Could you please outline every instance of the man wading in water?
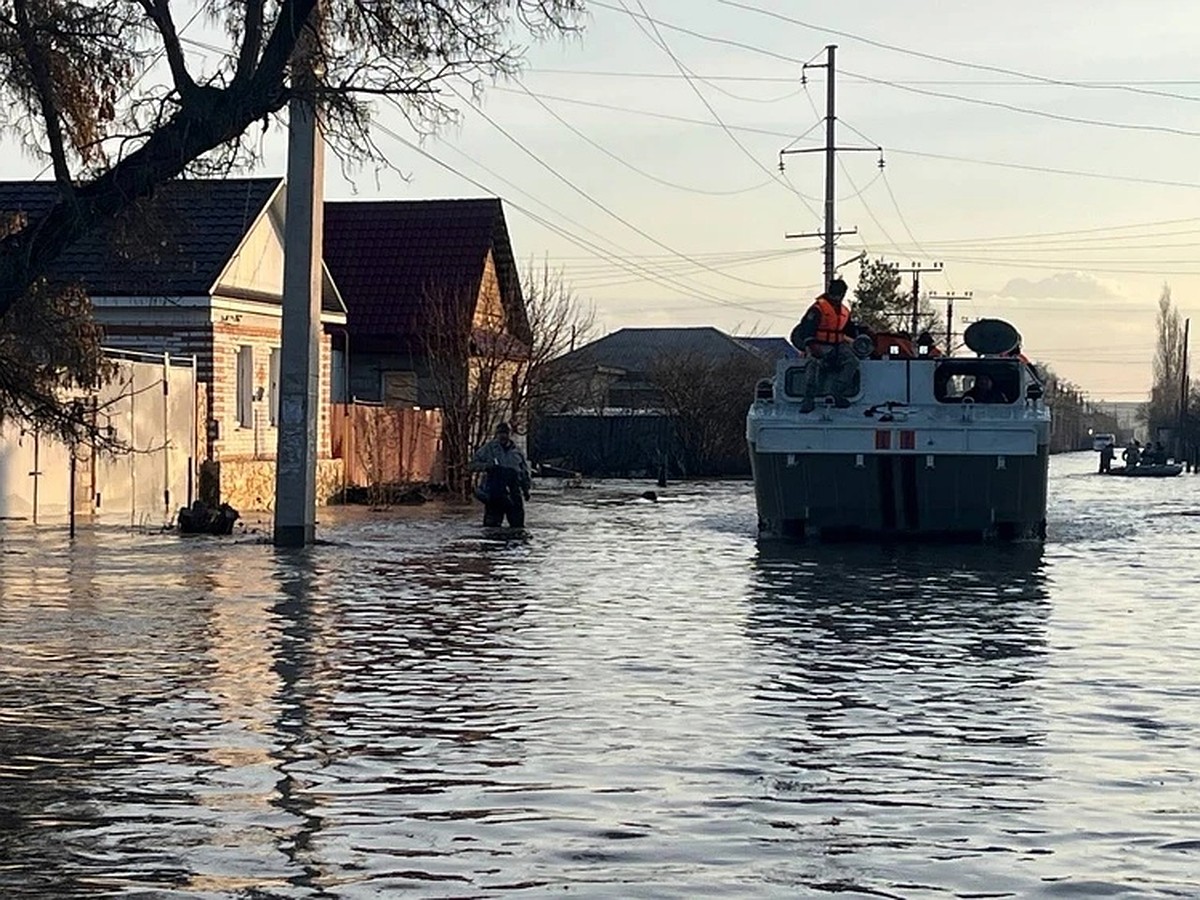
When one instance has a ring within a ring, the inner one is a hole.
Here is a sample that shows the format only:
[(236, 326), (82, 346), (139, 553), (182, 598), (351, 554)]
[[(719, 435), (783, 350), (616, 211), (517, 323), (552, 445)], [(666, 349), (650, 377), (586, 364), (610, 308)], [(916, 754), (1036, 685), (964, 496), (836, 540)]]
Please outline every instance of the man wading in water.
[(483, 501), (485, 506), (483, 523), (484, 527), (499, 527), (506, 517), (510, 528), (524, 528), (524, 501), (530, 497), (531, 483), (529, 468), (524, 455), (511, 439), (511, 428), (505, 421), (496, 426), (495, 437), (475, 453), (470, 464), (471, 471), (485, 472), (483, 480), (476, 492), (476, 496)]

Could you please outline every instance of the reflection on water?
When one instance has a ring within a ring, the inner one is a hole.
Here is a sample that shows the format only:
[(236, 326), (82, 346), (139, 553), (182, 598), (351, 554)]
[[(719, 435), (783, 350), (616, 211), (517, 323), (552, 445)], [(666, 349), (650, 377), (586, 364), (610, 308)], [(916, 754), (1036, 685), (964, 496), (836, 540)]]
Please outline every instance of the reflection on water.
[[(867, 854), (887, 861), (888, 890), (948, 884), (964, 885), (963, 862), (971, 859), (973, 880), (982, 889), (997, 890), (1011, 880), (1008, 871), (1026, 854), (1037, 851), (1037, 783), (1047, 776), (1038, 763), (1046, 729), (1035, 686), (1046, 663), (1049, 604), (1041, 548), (789, 546), (763, 543), (757, 559), (747, 629), (764, 656), (764, 677), (756, 693), (760, 714), (769, 720), (778, 740), (764, 764), (763, 787), (777, 830), (812, 847), (813, 853), (795, 864), (794, 881), (808, 886), (867, 891), (885, 886), (852, 863)], [(996, 824), (1025, 821), (1017, 834), (997, 840)]]
[(288, 553), (251, 540), (181, 540), (169, 535), (86, 533), (73, 545), (54, 532), (11, 529), (0, 536), (0, 897), (247, 898), (474, 897), (523, 892), (615, 897), (1196, 895), (1200, 696), (1195, 690), (1200, 627), (1191, 574), (1178, 551), (1196, 545), (1200, 517), (1167, 514), (1200, 507), (1192, 481), (1113, 494), (1085, 475), (1092, 458), (1055, 459), (1050, 543), (1039, 548), (802, 546), (755, 542), (753, 500), (746, 484), (673, 486), (648, 503), (634, 485), (538, 494), (526, 536), (510, 539), (478, 530), (473, 514), (330, 512), (324, 545)]

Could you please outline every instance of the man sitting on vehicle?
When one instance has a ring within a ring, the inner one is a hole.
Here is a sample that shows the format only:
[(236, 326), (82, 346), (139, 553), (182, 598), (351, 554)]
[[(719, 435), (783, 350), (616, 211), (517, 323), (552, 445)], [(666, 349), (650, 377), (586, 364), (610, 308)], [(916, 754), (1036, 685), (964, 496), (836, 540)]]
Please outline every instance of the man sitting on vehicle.
[(801, 412), (811, 412), (815, 407), (815, 397), (818, 392), (830, 395), (838, 408), (849, 407), (848, 394), (854, 391), (859, 366), (858, 359), (851, 349), (851, 342), (857, 330), (850, 324), (850, 311), (843, 303), (847, 290), (847, 284), (841, 278), (833, 278), (826, 290), (812, 304), (790, 335), (791, 343), (810, 358), (806, 372)]

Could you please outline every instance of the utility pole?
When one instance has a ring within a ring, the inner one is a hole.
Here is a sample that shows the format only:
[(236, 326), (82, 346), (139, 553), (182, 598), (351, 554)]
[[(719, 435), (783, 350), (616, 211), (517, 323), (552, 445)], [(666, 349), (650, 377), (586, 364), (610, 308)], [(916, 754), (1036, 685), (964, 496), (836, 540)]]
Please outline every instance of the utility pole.
[(930, 301), (944, 300), (946, 304), (946, 352), (949, 356), (954, 350), (954, 337), (955, 339), (953, 312), (955, 302), (960, 300), (964, 301), (972, 299), (974, 293), (969, 291), (959, 294), (954, 293), (944, 294), (929, 293)]
[(319, 4), (302, 28), (293, 58), (293, 80), (302, 95), (290, 101), (285, 223), (278, 429), (277, 435), (274, 540), (276, 547), (301, 547), (315, 540), (316, 472), (320, 394), (320, 319), (322, 284), (322, 261), (324, 150), (315, 95), (320, 8)]
[(1189, 396), (1188, 353), (1190, 318), (1184, 320), (1183, 342), (1181, 354), (1181, 375), (1177, 446), (1181, 456), (1185, 453), (1184, 434)]
[[(802, 68), (802, 84), (806, 83), (806, 71), (810, 68), (823, 68), (827, 69), (826, 112), (826, 146), (819, 148), (786, 148), (780, 152), (779, 169), (784, 170), (783, 156), (794, 153), (824, 152), (825, 156), (824, 219), (822, 232), (787, 233), (784, 238), (822, 237), (823, 242), (824, 282), (826, 289), (834, 276), (836, 269), (834, 257), (835, 251), (835, 239), (840, 236), (858, 233), (856, 228), (846, 231), (837, 231), (835, 221), (836, 182), (835, 175), (836, 155), (838, 151), (869, 151), (882, 153), (882, 147), (837, 147), (836, 142), (835, 86), (835, 54), (837, 47), (831, 44), (826, 47), (826, 63), (806, 63)], [(884, 164), (881, 157), (880, 168)]]
[(826, 95), (827, 106), (826, 129), (824, 218), (824, 279), (827, 288), (833, 277), (834, 253), (834, 211), (836, 183), (835, 179), (836, 137), (835, 92), (835, 61), (836, 45), (828, 45), (826, 49), (827, 53), (827, 89)]
[(921, 272), (941, 272), (943, 267), (941, 262), (935, 262), (928, 266), (914, 261), (908, 268), (893, 267), (893, 271), (899, 274), (912, 274), (913, 278), (912, 290), (911, 327), (910, 333), (912, 338), (916, 339), (919, 322), (920, 276)]

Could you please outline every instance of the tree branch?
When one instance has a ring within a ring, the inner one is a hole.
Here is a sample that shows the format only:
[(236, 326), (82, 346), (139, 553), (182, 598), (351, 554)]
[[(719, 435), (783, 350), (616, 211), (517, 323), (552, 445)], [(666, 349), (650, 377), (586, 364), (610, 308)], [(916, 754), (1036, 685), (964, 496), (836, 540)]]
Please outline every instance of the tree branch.
[(158, 30), (163, 40), (163, 48), (166, 55), (176, 90), (182, 98), (186, 101), (196, 89), (196, 84), (187, 69), (186, 62), (175, 26), (166, 0), (138, 0)]
[(49, 64), (43, 49), (37, 39), (36, 30), (31, 21), (26, 0), (14, 0), (13, 6), (19, 38), (30, 66), (33, 88), (37, 95), (44, 122), (56, 180), (62, 190), (69, 194), (72, 182), (67, 160), (61, 120), (55, 99)]
[(233, 82), (234, 86), (245, 83), (251, 76), (263, 42), (264, 0), (247, 0), (243, 25), (244, 34)]
[(279, 16), (263, 50), (259, 63), (250, 82), (248, 90), (251, 96), (270, 95), (283, 86), (289, 61), (309, 19), (317, 5), (317, 0), (284, 0), (280, 8)]
[(289, 57), (317, 0), (286, 0), (254, 76), (247, 85), (222, 89), (196, 86), (189, 97), (182, 97), (180, 109), (139, 148), (89, 184), (77, 189), (73, 204), (58, 203), (31, 228), (0, 242), (0, 317), (4, 316), (34, 277), (44, 275), (51, 262), (95, 224), (119, 213), (133, 201), (150, 193), (154, 187), (181, 174), (189, 163), (241, 135), (250, 124), (282, 108), (288, 98), (285, 78)]

